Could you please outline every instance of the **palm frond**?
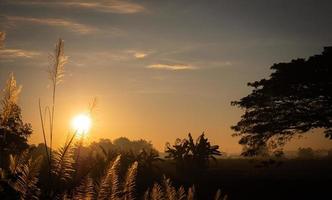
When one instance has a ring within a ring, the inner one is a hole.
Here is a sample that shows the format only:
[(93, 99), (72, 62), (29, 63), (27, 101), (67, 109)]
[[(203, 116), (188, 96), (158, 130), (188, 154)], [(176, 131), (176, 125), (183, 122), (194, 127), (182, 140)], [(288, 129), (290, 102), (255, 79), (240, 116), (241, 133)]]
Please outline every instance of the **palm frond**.
[(18, 191), (20, 195), (20, 199), (23, 200), (30, 200), (34, 199), (37, 200), (40, 192), (40, 190), (37, 186), (39, 171), (41, 161), (41, 157), (38, 158), (34, 160), (30, 159), (25, 164), (21, 164), (17, 167), (16, 171), (17, 179), (13, 184), (16, 191)]
[(74, 163), (73, 154), (73, 150), (71, 146), (72, 145), (64, 145), (66, 146), (59, 148), (56, 152), (55, 150), (54, 155), (52, 158), (52, 164), (51, 171), (52, 175), (57, 178), (57, 180), (64, 182), (65, 182), (71, 179), (72, 178), (72, 174), (74, 171), (73, 165)]

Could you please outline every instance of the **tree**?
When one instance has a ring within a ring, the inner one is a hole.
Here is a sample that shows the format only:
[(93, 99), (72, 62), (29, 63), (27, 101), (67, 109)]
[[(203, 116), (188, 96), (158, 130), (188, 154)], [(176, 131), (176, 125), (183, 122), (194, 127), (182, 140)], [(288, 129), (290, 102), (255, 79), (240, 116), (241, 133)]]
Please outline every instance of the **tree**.
[(249, 86), (254, 88), (251, 94), (239, 100), (231, 103), (233, 106), (237, 106), (245, 110), (245, 113), (241, 116), (241, 120), (235, 125), (231, 127), (235, 132), (234, 136), (241, 136), (239, 143), (247, 147), (243, 155), (250, 156), (255, 155), (261, 147), (266, 145), (275, 152), (281, 152), (284, 144), (296, 134), (302, 134), (312, 129), (319, 128), (323, 128), (326, 137), (332, 140), (332, 47), (326, 47), (321, 55), (315, 55), (306, 60), (304, 59), (297, 59), (287, 63), (281, 63), (275, 64), (270, 68), (275, 71), (270, 75), (270, 78), (248, 83)]
[(177, 139), (174, 145), (171, 146), (168, 142), (166, 145), (165, 153), (169, 154), (165, 158), (170, 158), (176, 161), (177, 168), (181, 170), (188, 166), (192, 169), (196, 169), (203, 170), (207, 168), (210, 159), (215, 159), (215, 156), (221, 155), (221, 152), (217, 149), (219, 149), (219, 145), (211, 145), (210, 143), (203, 133), (197, 138), (195, 143), (190, 133), (188, 135), (188, 139), (182, 139), (184, 140)]
[(307, 159), (311, 159), (315, 157), (315, 153), (313, 149), (309, 147), (307, 148), (299, 148), (297, 154), (298, 158)]
[(131, 151), (136, 154), (139, 154), (141, 150), (145, 149), (146, 150), (154, 150), (154, 148), (151, 142), (142, 139), (138, 140), (129, 140), (129, 139), (125, 137), (121, 137), (119, 138), (118, 138), (113, 141), (113, 145), (116, 150), (122, 152), (127, 152)]
[(3, 97), (1, 101), (0, 126), (0, 168), (6, 168), (8, 163), (9, 155), (12, 154), (16, 155), (19, 154), (29, 147), (27, 143), (27, 138), (31, 135), (32, 131), (31, 125), (23, 122), (21, 114), (21, 110), (17, 103), (18, 97), (22, 87), (17, 87), (16, 81), (13, 74), (10, 74), (9, 78), (7, 82), (6, 86), (3, 91)]
[(137, 160), (143, 168), (148, 169), (146, 170), (152, 171), (154, 166), (154, 163), (159, 161), (163, 161), (160, 157), (159, 159), (159, 154), (157, 150), (151, 149), (148, 151), (144, 149), (142, 149), (140, 153), (137, 156)]

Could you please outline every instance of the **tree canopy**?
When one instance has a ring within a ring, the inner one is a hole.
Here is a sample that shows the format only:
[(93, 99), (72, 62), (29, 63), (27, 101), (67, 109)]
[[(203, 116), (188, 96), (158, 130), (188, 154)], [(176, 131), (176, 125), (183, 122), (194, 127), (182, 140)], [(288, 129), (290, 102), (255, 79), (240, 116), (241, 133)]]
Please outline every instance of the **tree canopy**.
[(31, 125), (23, 122), (20, 108), (17, 104), (18, 97), (22, 87), (17, 86), (16, 81), (13, 74), (11, 74), (4, 89), (2, 95), (1, 103), (0, 122), (0, 167), (6, 166), (10, 154), (19, 154), (28, 147), (27, 140), (30, 135), (31, 135), (32, 131)]
[(247, 147), (243, 154), (248, 156), (255, 155), (262, 146), (267, 146), (275, 152), (280, 152), (284, 144), (296, 134), (302, 134), (312, 129), (318, 128), (322, 128), (327, 138), (332, 139), (332, 47), (325, 47), (323, 53), (319, 55), (312, 56), (308, 59), (295, 59), (288, 63), (281, 63), (275, 64), (270, 68), (274, 71), (268, 79), (248, 83), (248, 86), (253, 87), (253, 91), (249, 95), (231, 103), (233, 106), (237, 106), (245, 110), (245, 113), (241, 116), (241, 120), (231, 128), (235, 131), (234, 136), (241, 136), (239, 143)]

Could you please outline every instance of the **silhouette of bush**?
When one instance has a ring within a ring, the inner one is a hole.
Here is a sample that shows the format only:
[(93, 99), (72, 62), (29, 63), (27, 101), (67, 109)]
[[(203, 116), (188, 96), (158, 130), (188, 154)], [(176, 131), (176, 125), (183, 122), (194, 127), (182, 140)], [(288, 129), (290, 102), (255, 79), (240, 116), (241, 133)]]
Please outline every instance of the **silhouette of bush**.
[(194, 171), (198, 171), (207, 169), (210, 159), (216, 159), (215, 156), (220, 156), (221, 152), (218, 150), (220, 146), (216, 145), (211, 145), (210, 143), (203, 133), (197, 138), (195, 143), (190, 133), (188, 135), (188, 139), (176, 139), (175, 144), (171, 146), (168, 142), (166, 145), (165, 153), (167, 153), (166, 157), (175, 161), (178, 170), (183, 171), (193, 170)]

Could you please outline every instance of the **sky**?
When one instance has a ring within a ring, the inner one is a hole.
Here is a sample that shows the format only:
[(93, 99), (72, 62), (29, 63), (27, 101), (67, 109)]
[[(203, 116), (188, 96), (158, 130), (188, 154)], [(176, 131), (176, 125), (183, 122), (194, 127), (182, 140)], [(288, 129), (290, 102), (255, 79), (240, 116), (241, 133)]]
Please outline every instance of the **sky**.
[[(243, 148), (237, 143), (239, 138), (233, 137), (230, 127), (240, 120), (243, 110), (231, 106), (230, 102), (250, 94), (251, 89), (245, 84), (268, 77), (271, 72), (269, 68), (273, 63), (288, 62), (296, 58), (305, 58), (322, 52), (324, 46), (332, 45), (332, 1), (326, 0), (250, 0), (218, 0), (201, 1), (195, 0), (171, 0), (129, 1), (121, 0), (89, 1), (80, 0), (54, 1), (0, 0), (0, 31), (6, 33), (5, 46), (0, 51), (0, 86), (3, 87), (10, 71), (15, 74), (18, 84), (24, 86), (18, 103), (21, 107), (24, 120), (31, 123), (34, 133), (29, 140), (32, 144), (42, 142), (41, 128), (38, 109), (38, 98), (44, 106), (50, 104), (51, 91), (47, 73), (50, 62), (49, 56), (53, 53), (55, 44), (60, 36), (65, 42), (65, 54), (69, 59), (65, 67), (65, 76), (57, 91), (55, 121), (55, 142), (58, 146), (63, 143), (70, 128), (70, 120), (77, 114), (86, 111), (91, 101), (96, 97), (98, 102), (97, 106), (93, 113), (93, 125), (88, 137), (90, 141), (106, 138), (114, 139), (123, 136), (133, 139), (145, 139), (152, 142), (156, 148), (162, 151), (166, 142), (174, 142), (176, 138), (185, 138), (189, 132), (196, 137), (204, 131), (207, 137), (214, 143), (219, 145), (222, 151), (237, 153)], [(318, 148), (332, 148), (332, 142), (325, 139), (320, 130), (307, 134), (301, 139), (296, 138), (286, 145), (286, 150), (295, 150), (300, 146)]]

